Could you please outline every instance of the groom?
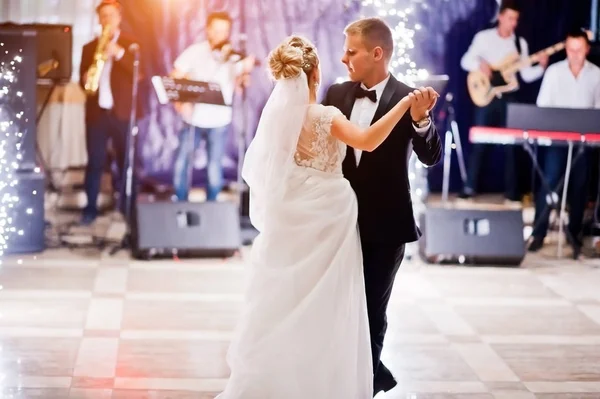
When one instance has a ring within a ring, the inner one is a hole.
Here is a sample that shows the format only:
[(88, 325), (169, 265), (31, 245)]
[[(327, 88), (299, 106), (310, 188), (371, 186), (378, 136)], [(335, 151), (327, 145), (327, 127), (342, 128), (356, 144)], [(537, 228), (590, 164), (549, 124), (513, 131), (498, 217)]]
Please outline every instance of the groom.
[[(386, 311), (392, 290), (394, 278), (404, 257), (405, 243), (417, 241), (421, 234), (415, 223), (412, 207), (408, 174), (408, 161), (413, 149), (423, 164), (433, 166), (441, 159), (442, 149), (440, 137), (431, 119), (429, 112), (435, 104), (436, 99), (431, 92), (420, 93), (416, 90), (417, 101), (400, 121), (386, 140), (374, 152), (364, 152), (348, 147), (343, 164), (343, 173), (350, 182), (356, 194), (358, 202), (358, 221), (362, 245), (367, 305), (370, 329), (374, 372), (374, 396), (380, 391), (388, 391), (397, 384), (391, 373), (380, 360), (387, 323)], [(330, 86), (323, 104), (337, 106), (349, 120), (364, 128), (375, 122), (412, 90), (389, 74), (388, 69), (394, 46), (391, 29), (379, 18), (368, 18), (356, 21), (346, 27), (345, 51), (342, 61), (347, 67), (351, 81)]]

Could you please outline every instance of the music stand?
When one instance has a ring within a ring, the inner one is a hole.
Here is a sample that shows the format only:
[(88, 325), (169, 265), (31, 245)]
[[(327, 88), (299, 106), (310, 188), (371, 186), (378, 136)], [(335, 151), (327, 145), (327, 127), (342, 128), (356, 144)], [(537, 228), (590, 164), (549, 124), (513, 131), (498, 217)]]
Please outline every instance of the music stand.
[(196, 81), (188, 79), (178, 79), (169, 77), (153, 76), (151, 81), (160, 104), (164, 105), (170, 102), (202, 103), (207, 104), (227, 106), (220, 88), (219, 84), (211, 82)]
[[(173, 102), (183, 102), (197, 104), (207, 104), (225, 106), (231, 107), (226, 104), (219, 84), (211, 82), (198, 81), (160, 76), (153, 76), (151, 81), (160, 104), (164, 105)], [(189, 140), (194, 141), (194, 127), (190, 123), (189, 128)], [(190, 151), (189, 158), (190, 171), (193, 168), (193, 159), (194, 151)], [(191, 173), (188, 173), (188, 179), (191, 179)]]
[[(563, 225), (569, 179), (572, 165), (581, 157), (587, 144), (585, 138), (585, 134), (600, 134), (600, 111), (592, 109), (547, 108), (529, 104), (509, 103), (507, 109), (507, 128), (523, 130), (523, 145), (530, 157), (534, 167), (546, 189), (550, 194), (551, 199), (556, 196), (556, 192), (562, 188), (562, 194), (559, 217), (558, 257), (562, 257), (563, 231)], [(532, 146), (533, 139), (528, 139), (528, 131), (555, 132), (565, 133), (566, 140), (554, 141), (549, 137), (537, 137), (535, 141), (540, 145), (548, 146), (553, 145), (568, 145), (567, 163), (565, 173), (555, 189), (551, 188), (547, 182), (535, 155)], [(573, 159), (573, 150), (575, 143), (573, 133), (577, 134), (579, 144), (577, 155)], [(544, 215), (551, 210), (549, 203), (544, 210)]]

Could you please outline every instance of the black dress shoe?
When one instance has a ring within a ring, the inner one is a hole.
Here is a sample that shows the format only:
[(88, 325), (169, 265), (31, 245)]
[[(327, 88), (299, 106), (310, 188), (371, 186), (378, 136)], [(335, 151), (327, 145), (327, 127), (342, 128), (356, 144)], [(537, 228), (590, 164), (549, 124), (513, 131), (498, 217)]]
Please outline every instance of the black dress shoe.
[(393, 379), (389, 379), (382, 381), (378, 381), (374, 383), (374, 391), (373, 396), (376, 396), (379, 392), (384, 391), (382, 392), (387, 392), (392, 389), (397, 385), (397, 381), (396, 380), (392, 378)]
[(578, 245), (573, 245), (573, 260), (577, 260), (579, 257), (581, 253), (582, 246)]
[(465, 200), (473, 198), (475, 195), (474, 191), (469, 189), (464, 189), (458, 194), (458, 198), (460, 199), (464, 199)]
[(533, 237), (533, 239), (530, 243), (528, 247), (528, 251), (531, 252), (536, 252), (540, 250), (543, 247), (544, 243), (544, 238), (542, 237)]
[(573, 252), (572, 256), (574, 260), (578, 260), (580, 253), (581, 255), (581, 250), (583, 245), (581, 241), (570, 234), (566, 234), (567, 243), (572, 246)]
[(96, 219), (96, 216), (92, 214), (84, 213), (83, 212), (82, 218), (80, 222), (80, 224), (84, 226), (88, 226), (92, 224)]

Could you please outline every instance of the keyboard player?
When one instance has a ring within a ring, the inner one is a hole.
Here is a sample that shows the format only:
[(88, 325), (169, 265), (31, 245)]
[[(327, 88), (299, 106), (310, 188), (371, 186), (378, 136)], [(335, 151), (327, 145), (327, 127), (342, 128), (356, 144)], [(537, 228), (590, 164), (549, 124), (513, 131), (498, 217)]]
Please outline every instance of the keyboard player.
[[(590, 39), (584, 30), (569, 33), (566, 40), (566, 50), (567, 58), (550, 66), (545, 73), (537, 100), (537, 105), (541, 107), (564, 108), (593, 108), (600, 109), (600, 68), (586, 60), (590, 50)], [(573, 248), (573, 257), (578, 258), (581, 248), (581, 238), (583, 218), (587, 197), (587, 180), (589, 172), (589, 155), (585, 152), (573, 165), (570, 173), (567, 200), (569, 210), (569, 225), (567, 229), (567, 239)], [(540, 164), (550, 187), (554, 189), (563, 175), (566, 167), (567, 155), (567, 148), (560, 146), (550, 146), (543, 149), (541, 154), (542, 158)], [(547, 202), (548, 191), (541, 184), (535, 195), (535, 225), (528, 248), (532, 252), (537, 251), (543, 247), (545, 237), (548, 229), (550, 212), (544, 212)]]

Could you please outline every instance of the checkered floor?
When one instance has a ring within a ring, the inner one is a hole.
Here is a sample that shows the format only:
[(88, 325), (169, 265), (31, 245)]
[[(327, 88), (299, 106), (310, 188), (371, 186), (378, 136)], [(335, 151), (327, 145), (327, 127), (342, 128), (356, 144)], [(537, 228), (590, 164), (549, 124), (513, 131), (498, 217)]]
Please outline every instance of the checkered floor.
[[(245, 250), (237, 257), (228, 260), (134, 261), (123, 251), (113, 257), (91, 250), (54, 249), (37, 256), (12, 257), (4, 260), (0, 268), (0, 398), (32, 398), (211, 399), (225, 384), (229, 372), (224, 358), (242, 301)], [(551, 250), (527, 257), (521, 268), (458, 267), (425, 265), (416, 259), (404, 263), (399, 273), (389, 311), (389, 327), (383, 358), (399, 380), (399, 387), (376, 398), (405, 399), (600, 399), (600, 260), (557, 260)]]

